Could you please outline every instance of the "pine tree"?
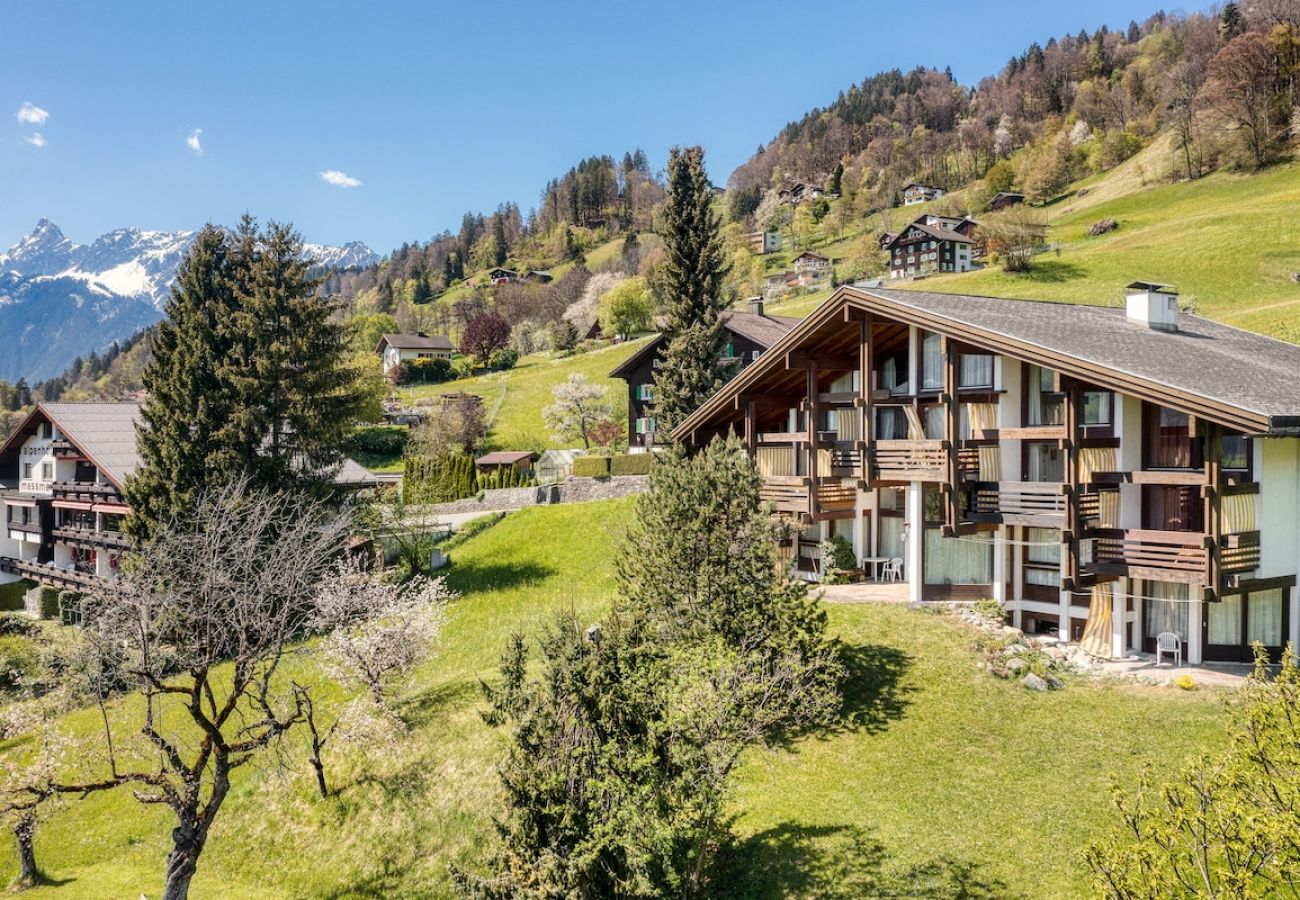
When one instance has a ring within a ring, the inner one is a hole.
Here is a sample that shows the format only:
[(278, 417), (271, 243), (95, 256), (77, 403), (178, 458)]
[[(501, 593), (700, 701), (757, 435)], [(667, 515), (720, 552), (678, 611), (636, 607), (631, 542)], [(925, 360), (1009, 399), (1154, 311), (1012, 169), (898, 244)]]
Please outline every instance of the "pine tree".
[(503, 219), (501, 215), (495, 215), (494, 220), (494, 264), (498, 266), (502, 266), (506, 263), (508, 251), (507, 241)]
[(1226, 43), (1244, 33), (1246, 29), (1246, 24), (1238, 3), (1234, 2), (1228, 2), (1223, 7), (1220, 18), (1219, 31), (1221, 41)]
[(662, 235), (665, 247), (663, 290), (667, 305), (666, 346), (663, 365), (656, 378), (656, 411), (660, 429), (667, 432), (700, 405), (721, 383), (717, 362), (722, 346), (722, 284), (727, 272), (718, 218), (712, 213), (710, 183), (703, 164), (703, 150), (697, 146), (684, 149), (674, 148), (670, 154), (668, 196), (663, 215)]
[(151, 348), (151, 361), (141, 377), (148, 394), (137, 428), (141, 464), (126, 486), (126, 499), (133, 511), (125, 526), (132, 539), (143, 540), (150, 537), (155, 527), (187, 512), (220, 473), (210, 462), (216, 447), (214, 437), (230, 413), (229, 392), (216, 373), (221, 361), (230, 350), (221, 326), (235, 303), (235, 280), (229, 235), (218, 227), (208, 226), (201, 231), (181, 265), (162, 322), (157, 326)]

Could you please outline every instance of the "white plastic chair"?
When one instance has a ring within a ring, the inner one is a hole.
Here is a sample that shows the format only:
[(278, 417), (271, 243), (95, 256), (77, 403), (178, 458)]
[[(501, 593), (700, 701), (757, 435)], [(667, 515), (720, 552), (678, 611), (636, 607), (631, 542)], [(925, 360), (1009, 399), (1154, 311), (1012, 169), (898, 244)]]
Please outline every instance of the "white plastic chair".
[(902, 581), (902, 568), (903, 562), (902, 558), (896, 557), (891, 559), (885, 564), (883, 574), (882, 580), (893, 582)]
[(1176, 633), (1168, 632), (1162, 632), (1156, 636), (1156, 666), (1160, 665), (1163, 654), (1167, 653), (1173, 655), (1175, 667), (1181, 667), (1182, 651), (1182, 643), (1180, 638)]

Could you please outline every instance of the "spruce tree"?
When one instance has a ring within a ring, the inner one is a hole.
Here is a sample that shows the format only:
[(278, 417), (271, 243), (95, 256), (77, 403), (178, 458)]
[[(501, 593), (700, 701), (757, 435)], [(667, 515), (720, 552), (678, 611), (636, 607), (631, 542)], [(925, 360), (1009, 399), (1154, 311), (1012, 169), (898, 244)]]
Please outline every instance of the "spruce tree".
[(720, 316), (724, 306), (721, 289), (727, 272), (718, 218), (714, 214), (709, 180), (704, 168), (702, 148), (674, 148), (670, 154), (668, 193), (661, 234), (665, 248), (663, 294), (667, 305), (665, 335), (667, 342), (663, 364), (656, 377), (656, 415), (661, 432), (671, 430), (715, 391), (722, 381), (717, 362), (722, 349), (723, 333)]
[(218, 376), (231, 390), (231, 416), (217, 438), (254, 485), (274, 490), (290, 487), (312, 490), (326, 490), (343, 459), (342, 447), (365, 402), (348, 361), (345, 328), (336, 320), (337, 302), (320, 294), (317, 281), (309, 275), (301, 237), (290, 225), (272, 222), (263, 231), (246, 215), (235, 235), (241, 271), (248, 273), (237, 285), (236, 305), (223, 324), (231, 352), (220, 361)]
[(215, 446), (214, 437), (230, 413), (229, 394), (216, 372), (228, 349), (221, 325), (235, 303), (230, 238), (222, 229), (209, 225), (200, 232), (180, 267), (161, 323), (157, 326), (151, 347), (151, 361), (141, 376), (148, 397), (142, 408), (137, 433), (141, 464), (127, 484), (125, 497), (133, 512), (126, 522), (127, 533), (138, 542), (150, 537), (155, 527), (189, 511), (218, 471), (210, 463)]

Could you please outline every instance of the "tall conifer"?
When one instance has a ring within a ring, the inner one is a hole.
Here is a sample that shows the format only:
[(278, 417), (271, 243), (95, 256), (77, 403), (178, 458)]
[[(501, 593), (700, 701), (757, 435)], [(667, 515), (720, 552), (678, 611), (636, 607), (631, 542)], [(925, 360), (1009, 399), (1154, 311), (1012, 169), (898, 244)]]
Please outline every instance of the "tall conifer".
[(663, 282), (667, 309), (665, 335), (667, 339), (663, 365), (656, 378), (656, 415), (660, 432), (670, 430), (703, 402), (722, 383), (718, 365), (723, 339), (720, 314), (724, 307), (722, 284), (727, 272), (718, 218), (712, 212), (712, 191), (703, 163), (703, 150), (699, 146), (670, 151), (668, 197), (663, 216), (662, 234), (666, 251)]
[(188, 510), (204, 491), (214, 470), (209, 464), (214, 436), (229, 412), (229, 392), (219, 379), (216, 371), (228, 351), (221, 325), (235, 303), (230, 238), (222, 229), (209, 225), (199, 233), (180, 268), (165, 310), (166, 318), (157, 326), (151, 348), (151, 361), (143, 373), (143, 386), (148, 392), (137, 428), (141, 465), (126, 487), (126, 498), (134, 513), (126, 523), (128, 533), (138, 541), (149, 537), (154, 526)]

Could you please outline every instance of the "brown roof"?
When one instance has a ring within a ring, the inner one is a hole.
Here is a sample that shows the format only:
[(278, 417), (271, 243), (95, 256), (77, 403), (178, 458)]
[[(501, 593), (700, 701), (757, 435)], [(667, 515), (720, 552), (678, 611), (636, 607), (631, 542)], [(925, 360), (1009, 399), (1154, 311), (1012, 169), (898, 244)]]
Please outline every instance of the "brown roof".
[(385, 345), (400, 349), (423, 350), (427, 349), (450, 350), (454, 349), (452, 342), (446, 335), (398, 334), (383, 334), (375, 352), (382, 352)]
[(828, 261), (830, 257), (827, 257), (814, 251), (806, 250), (793, 258), (792, 262), (807, 257), (809, 257)]
[(1045, 365), (1084, 381), (1187, 412), (1249, 433), (1300, 436), (1300, 346), (1185, 313), (1179, 315), (1178, 331), (1158, 331), (1128, 320), (1123, 308), (997, 298), (896, 289), (859, 289), (843, 287), (762, 357), (690, 415), (675, 432), (680, 438), (730, 407), (733, 394), (754, 388), (768, 374), (784, 366), (784, 354), (837, 319), (845, 305), (932, 330), (952, 334), (965, 343)]
[(526, 460), (533, 461), (538, 458), (538, 454), (531, 451), (496, 451), (480, 457), (475, 460), (476, 465), (513, 465)]
[(972, 244), (971, 238), (962, 234), (940, 226), (930, 226), (919, 220), (910, 224), (896, 235), (885, 245), (886, 249), (892, 248), (908, 235), (912, 229), (919, 230), (936, 239)]
[[(728, 310), (722, 313), (722, 324), (725, 329), (753, 341), (766, 349), (784, 337), (802, 319), (795, 317), (764, 315), (760, 316), (753, 313)], [(609, 373), (610, 377), (622, 378), (648, 356), (658, 351), (664, 342), (664, 336), (660, 334), (651, 339), (646, 345)]]

